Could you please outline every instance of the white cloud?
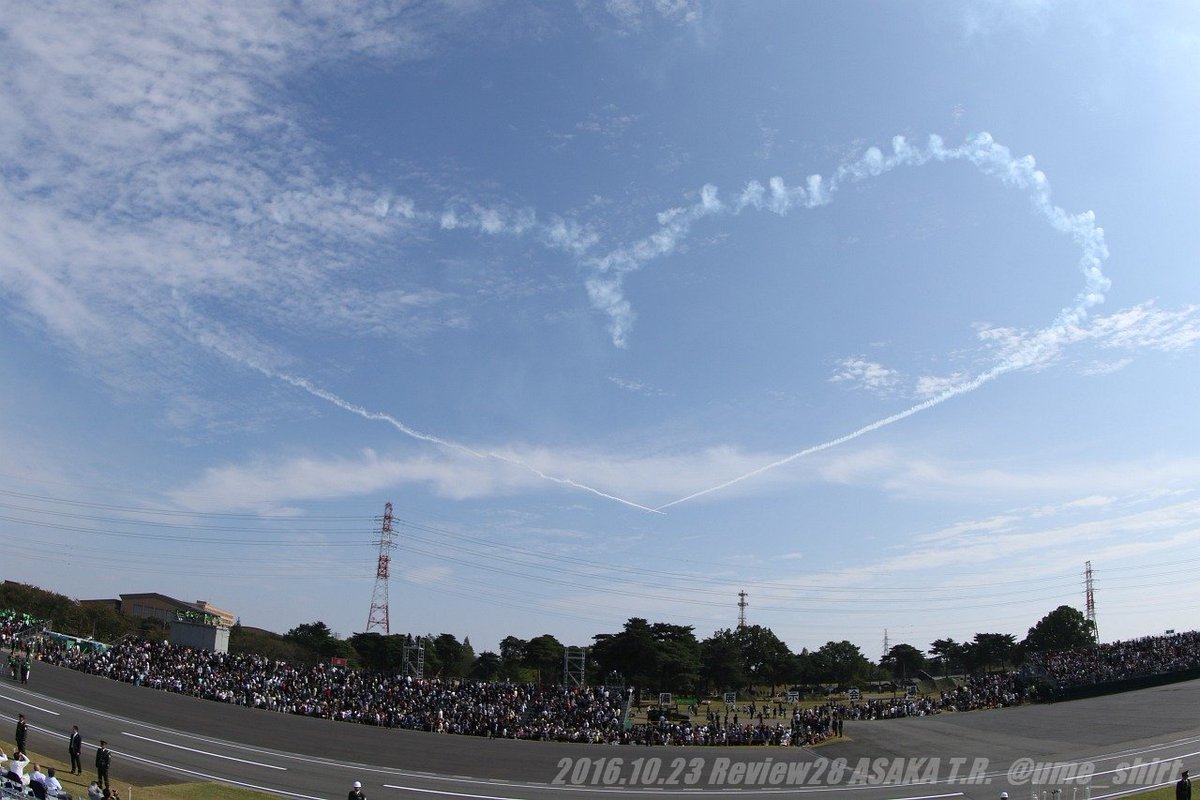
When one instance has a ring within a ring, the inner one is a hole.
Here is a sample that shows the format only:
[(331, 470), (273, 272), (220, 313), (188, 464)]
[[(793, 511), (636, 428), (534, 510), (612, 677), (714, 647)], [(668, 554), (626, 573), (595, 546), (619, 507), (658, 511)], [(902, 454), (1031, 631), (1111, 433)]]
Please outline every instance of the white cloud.
[[(1169, 353), (1177, 353), (1192, 349), (1200, 342), (1200, 308), (1189, 305), (1173, 311), (1160, 309), (1151, 301), (1119, 310), (1107, 316), (1095, 316), (1067, 327), (1059, 339), (1042, 348), (1035, 359), (1028, 361), (1028, 368), (1040, 368), (1062, 360), (1066, 348), (1075, 345), (1091, 345), (1102, 349), (1135, 352), (1148, 350)], [(1039, 338), (1039, 332), (1008, 327), (980, 325), (977, 329), (977, 337), (996, 358), (1005, 359), (1030, 348)], [(1123, 368), (1129, 360), (1107, 362), (1108, 371)], [(1096, 364), (1080, 368), (1096, 375)]]
[(846, 358), (839, 362), (838, 369), (830, 379), (831, 382), (851, 384), (853, 388), (860, 388), (878, 394), (889, 394), (899, 382), (899, 373), (878, 363), (870, 361), (860, 355)]
[(649, 397), (657, 397), (668, 396), (669, 393), (640, 381), (622, 378), (618, 376), (609, 376), (609, 381), (627, 391)]
[[(39, 5), (6, 20), (0, 62), (14, 79), (0, 88), (0, 107), (12, 110), (0, 132), (0, 144), (13, 167), (0, 187), (0, 290), (17, 321), (48, 335), (118, 391), (188, 393), (198, 331), (250, 344), (279, 366), (287, 360), (269, 344), (331, 332), (411, 341), (471, 324), (458, 296), (426, 285), (418, 270), (405, 270), (403, 249), (442, 228), (457, 236), (532, 237), (549, 248), (582, 257), (598, 238), (586, 224), (551, 214), (544, 222), (528, 207), (458, 195), (422, 206), (413, 196), (326, 167), (283, 87), (295, 71), (345, 58), (386, 57), (390, 63), (426, 57), (462, 31), (464, 18), (488, 9), (449, 5), (432, 14), (403, 4), (350, 2), (282, 10), (269, 4), (223, 5), (198, 2), (180, 6), (101, 8), (92, 4)], [(169, 418), (183, 423), (193, 416), (174, 413)], [(161, 368), (147, 370), (147, 352)]]
[(961, 371), (947, 376), (921, 376), (917, 379), (914, 389), (915, 396), (919, 398), (930, 398), (939, 396), (971, 381), (971, 376)]
[[(1133, 356), (1101, 360), (1087, 358), (1087, 351), (1079, 349), (1088, 346), (1105, 350), (1123, 350), (1135, 354), (1148, 351), (1173, 354), (1189, 350), (1200, 344), (1200, 309), (1191, 305), (1172, 311), (1157, 308), (1154, 303), (1147, 302), (1119, 310), (1108, 316), (1095, 316), (1065, 327), (1057, 337), (1045, 337), (1045, 332), (982, 324), (976, 326), (976, 338), (984, 346), (984, 363), (1009, 362), (1020, 358), (1023, 369), (1036, 371), (1066, 362), (1082, 374), (1096, 376), (1118, 372), (1134, 362)], [(924, 375), (918, 378), (913, 391), (917, 398), (935, 397), (973, 380), (969, 373), (961, 371), (947, 376)]]
[[(603, 15), (612, 23), (616, 24), (616, 32), (623, 34), (631, 34), (641, 32), (659, 22), (677, 26), (694, 25), (702, 20), (702, 9), (698, 0), (602, 0)], [(586, 19), (596, 20), (597, 16), (592, 10), (593, 4), (581, 0), (578, 4)]]
[(1111, 374), (1118, 372), (1122, 370), (1133, 362), (1133, 358), (1124, 358), (1113, 361), (1104, 362), (1094, 361), (1080, 367), (1080, 372), (1085, 375), (1092, 376), (1099, 376)]

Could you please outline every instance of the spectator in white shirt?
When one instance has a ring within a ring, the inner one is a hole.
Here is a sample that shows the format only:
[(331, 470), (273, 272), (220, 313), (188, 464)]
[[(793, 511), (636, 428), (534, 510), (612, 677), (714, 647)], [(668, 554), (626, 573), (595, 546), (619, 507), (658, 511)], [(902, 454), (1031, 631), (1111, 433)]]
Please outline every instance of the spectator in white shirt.
[(24, 775), (23, 769), (30, 763), (28, 757), (19, 751), (14, 753), (12, 759), (8, 762), (7, 769), (6, 778), (11, 781), (23, 785), (28, 785), (29, 781), (29, 776)]
[(56, 776), (56, 772), (54, 767), (49, 767), (45, 783), (48, 796), (53, 797), (63, 796), (64, 792), (62, 785)]

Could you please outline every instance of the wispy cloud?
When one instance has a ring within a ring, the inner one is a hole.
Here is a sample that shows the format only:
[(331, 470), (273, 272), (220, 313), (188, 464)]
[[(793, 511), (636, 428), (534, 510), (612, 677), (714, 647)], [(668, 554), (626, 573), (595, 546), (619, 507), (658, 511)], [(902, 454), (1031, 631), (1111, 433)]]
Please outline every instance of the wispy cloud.
[(1134, 361), (1130, 358), (1124, 358), (1113, 361), (1103, 362), (1092, 362), (1081, 367), (1080, 370), (1084, 375), (1097, 376), (1106, 375), (1118, 372), (1122, 370)]
[(900, 378), (899, 373), (876, 362), (870, 361), (861, 356), (847, 357), (840, 362), (837, 369), (829, 381), (836, 383), (841, 383), (878, 394), (889, 394), (897, 385)]
[(580, 255), (597, 240), (587, 225), (571, 218), (459, 193), (424, 200), (327, 165), (284, 87), (295, 72), (349, 58), (385, 58), (391, 63), (427, 58), (464, 30), (463, 20), (487, 10), (449, 4), (434, 15), (404, 5), (350, 2), (282, 11), (273, 5), (233, 6), (198, 3), (151, 8), (42, 5), (6, 20), (0, 53), (11, 80), (0, 93), (8, 120), (0, 134), (10, 167), (0, 185), (0, 284), (16, 318), (40, 328), (119, 389), (154, 382), (145, 354), (168, 366), (163, 392), (176, 392), (194, 357), (194, 343), (174, 312), (181, 301), (234, 336), (287, 340), (322, 332), (413, 340), (470, 324), (458, 295), (427, 284), (420, 270), (402, 268), (405, 249), (433, 235), (529, 238), (554, 251)]
[[(1175, 310), (1160, 309), (1153, 303), (1147, 302), (1119, 310), (1108, 316), (1093, 316), (1063, 328), (1057, 337), (1048, 340), (1041, 331), (993, 325), (976, 325), (976, 336), (983, 349), (976, 357), (1001, 362), (1023, 353), (1036, 353), (1036, 357), (1027, 359), (1023, 369), (1034, 371), (1064, 364), (1086, 375), (1103, 375), (1120, 371), (1133, 362), (1134, 356), (1105, 359), (1087, 358), (1096, 351), (1083, 349), (1089, 347), (1105, 350), (1122, 350), (1135, 355), (1146, 352), (1179, 353), (1195, 348), (1200, 342), (1200, 309), (1191, 305)], [(912, 392), (919, 398), (937, 396), (973, 379), (968, 372), (957, 372), (946, 376), (922, 375), (916, 381)]]
[(621, 388), (627, 391), (649, 397), (658, 397), (669, 396), (669, 393), (650, 385), (640, 381), (622, 378), (618, 376), (609, 376), (610, 381)]
[[(600, 0), (596, 2), (579, 1), (578, 5), (586, 18), (598, 25), (604, 20), (614, 25), (616, 32), (623, 34), (639, 33), (657, 24), (665, 24), (674, 26), (693, 25), (702, 20), (702, 6), (697, 0)], [(596, 9), (602, 9), (599, 14)]]
[(617, 137), (623, 135), (638, 118), (637, 114), (622, 113), (617, 106), (610, 104), (605, 106), (602, 112), (589, 114), (587, 119), (576, 124), (576, 130), (606, 137)]
[(402, 237), (413, 215), (411, 199), (391, 196), (321, 170), (311, 142), (279, 90), (288, 73), (309, 64), (352, 54), (404, 60), (422, 58), (436, 48), (455, 11), (437, 19), (384, 5), (350, 3), (329, 11), (315, 5), (283, 15), (270, 5), (115, 7), (94, 14), (68, 4), (39, 6), (7, 20), (1, 55), (13, 80), (5, 86), (5, 103), (14, 110), (0, 137), (13, 168), (0, 187), (0, 237), (7, 255), (0, 265), (0, 283), (27, 314), (74, 351), (99, 358), (110, 371), (133, 370), (139, 358), (128, 350), (152, 346), (161, 357), (186, 361), (187, 344), (171, 317), (171, 294), (187, 295), (198, 306), (292, 332), (315, 326), (362, 332), (378, 331), (384, 317), (402, 336), (408, 320), (417, 332), (438, 327), (438, 315), (426, 313), (444, 298), (421, 287), (383, 286), (348, 257), (366, 244)]

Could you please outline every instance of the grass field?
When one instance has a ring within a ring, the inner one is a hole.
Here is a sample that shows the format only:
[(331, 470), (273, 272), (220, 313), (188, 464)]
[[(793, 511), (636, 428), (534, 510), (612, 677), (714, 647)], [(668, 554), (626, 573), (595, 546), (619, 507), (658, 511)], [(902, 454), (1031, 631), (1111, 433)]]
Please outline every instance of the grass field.
[[(117, 779), (112, 781), (112, 788), (116, 789), (123, 800), (264, 800), (277, 796), (269, 794), (210, 782), (142, 786)], [(45, 773), (49, 767), (54, 767), (63, 788), (77, 798), (87, 799), (87, 785), (94, 776), (94, 772), (88, 772), (85, 759), (85, 774), (78, 776), (69, 775), (69, 763), (45, 755), (31, 749), (27, 754), (32, 762), (39, 764)], [(14, 751), (14, 743), (3, 740), (0, 744), (6, 754)]]

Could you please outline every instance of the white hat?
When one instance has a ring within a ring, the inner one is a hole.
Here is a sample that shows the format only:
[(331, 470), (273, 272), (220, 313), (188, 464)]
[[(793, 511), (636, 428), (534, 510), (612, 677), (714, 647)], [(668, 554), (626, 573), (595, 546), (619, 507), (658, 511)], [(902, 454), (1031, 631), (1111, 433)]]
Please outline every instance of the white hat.
[(361, 788), (361, 783), (358, 781), (354, 781), (352, 787), (356, 789)]
[(1006, 800), (1009, 796), (1007, 792), (1001, 792), (1000, 796), (1001, 800)]

